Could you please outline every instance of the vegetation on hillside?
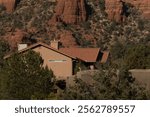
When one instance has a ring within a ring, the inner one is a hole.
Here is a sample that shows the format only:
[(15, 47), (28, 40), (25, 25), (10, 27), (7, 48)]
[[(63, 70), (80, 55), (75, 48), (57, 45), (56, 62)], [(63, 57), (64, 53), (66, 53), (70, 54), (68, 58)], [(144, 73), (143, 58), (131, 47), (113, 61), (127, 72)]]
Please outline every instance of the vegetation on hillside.
[[(51, 18), (53, 15), (55, 3), (48, 0), (29, 0), (31, 1), (25, 0), (21, 0), (17, 6), (16, 10), (13, 13), (9, 14), (6, 11), (4, 7), (4, 6), (1, 5), (0, 8), (0, 37), (6, 35), (7, 35), (7, 33), (11, 31), (14, 32), (16, 28), (24, 31), (28, 33), (29, 35), (35, 37), (33, 38), (42, 37), (43, 39), (47, 39), (48, 38), (47, 33), (46, 31), (48, 26), (48, 22)], [(32, 28), (35, 31), (31, 31)]]
[(149, 49), (150, 51), (150, 46), (146, 44), (138, 43), (140, 44), (126, 44), (124, 45), (118, 42), (116, 42), (112, 48), (111, 51), (112, 60), (111, 60), (113, 64), (114, 64), (119, 67), (122, 66), (126, 67), (128, 69), (150, 69), (150, 53)]

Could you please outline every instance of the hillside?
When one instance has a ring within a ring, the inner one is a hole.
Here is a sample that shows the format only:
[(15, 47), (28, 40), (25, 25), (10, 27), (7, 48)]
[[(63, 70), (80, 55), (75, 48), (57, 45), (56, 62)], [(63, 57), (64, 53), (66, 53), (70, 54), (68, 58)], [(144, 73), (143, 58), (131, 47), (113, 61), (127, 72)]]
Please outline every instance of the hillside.
[[(0, 38), (3, 39), (8, 40), (13, 50), (15, 50), (17, 43), (24, 42), (32, 43), (38, 41), (42, 41), (48, 44), (50, 40), (56, 39), (61, 41), (63, 46), (67, 47), (72, 46), (81, 46), (85, 47), (90, 46), (99, 46), (104, 49), (111, 47), (116, 40), (118, 40), (123, 43), (127, 41), (137, 43), (135, 42), (144, 41), (149, 42), (148, 38), (150, 34), (149, 33), (150, 28), (149, 19), (149, 8), (149, 2), (145, 0), (141, 3), (137, 1), (138, 2), (130, 2), (130, 4), (125, 0), (125, 1), (91, 0), (57, 0), (59, 1), (53, 0), (16, 0), (18, 1), (10, 0), (1, 0), (0, 3), (2, 4), (0, 8)], [(144, 13), (139, 13), (142, 11)]]

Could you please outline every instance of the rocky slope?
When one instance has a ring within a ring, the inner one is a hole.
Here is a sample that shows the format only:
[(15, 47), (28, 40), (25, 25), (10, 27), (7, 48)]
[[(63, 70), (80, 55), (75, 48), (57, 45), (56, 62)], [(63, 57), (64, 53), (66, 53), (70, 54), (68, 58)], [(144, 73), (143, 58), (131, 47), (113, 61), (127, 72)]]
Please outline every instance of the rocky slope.
[[(118, 0), (105, 0), (105, 3), (103, 0), (45, 0), (21, 0), (17, 5), (14, 11), (8, 14), (5, 10), (0, 10), (0, 39), (8, 40), (12, 48), (16, 48), (17, 44), (24, 40), (25, 42), (30, 41), (30, 42), (35, 41), (41, 41), (47, 43), (54, 39), (57, 40), (61, 40), (63, 46), (67, 47), (71, 46), (94, 47), (108, 48), (117, 40), (126, 42), (127, 41), (137, 42), (141, 40), (148, 40), (150, 28), (148, 23), (143, 22), (143, 20), (139, 19), (135, 16), (130, 16), (121, 24), (119, 24), (110, 20), (109, 19), (115, 19), (116, 21), (120, 21), (123, 19), (122, 15), (122, 11), (123, 3)], [(103, 11), (106, 4), (106, 11), (108, 14), (108, 20), (106, 13)], [(141, 6), (142, 10), (147, 9), (147, 7), (142, 7)], [(12, 7), (6, 7), (7, 11), (9, 11), (8, 8)], [(6, 6), (6, 1), (5, 3), (0, 1)], [(86, 8), (90, 6), (90, 10)], [(146, 11), (144, 15), (145, 17)], [(11, 11), (14, 9), (10, 10)]]

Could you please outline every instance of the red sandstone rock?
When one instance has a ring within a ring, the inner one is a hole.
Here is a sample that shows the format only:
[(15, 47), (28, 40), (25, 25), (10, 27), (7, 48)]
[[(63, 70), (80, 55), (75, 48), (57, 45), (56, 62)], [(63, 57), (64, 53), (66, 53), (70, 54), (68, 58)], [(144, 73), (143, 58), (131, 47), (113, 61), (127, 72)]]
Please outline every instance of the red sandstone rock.
[(63, 46), (66, 47), (73, 47), (77, 46), (77, 44), (73, 36), (72, 37), (72, 33), (67, 31), (63, 31), (60, 35), (59, 39)]
[(15, 6), (16, 0), (0, 0), (0, 4), (2, 4), (7, 8), (5, 9), (9, 12), (12, 12), (14, 10)]
[(133, 4), (135, 7), (139, 8), (139, 10), (141, 10), (144, 17), (148, 19), (150, 19), (150, 0), (124, 0), (125, 2)]
[(86, 19), (86, 11), (85, 4), (86, 6), (85, 0), (58, 0), (57, 3), (58, 1), (55, 11), (56, 12), (52, 20), (56, 22), (63, 22), (69, 24), (76, 24), (82, 21), (85, 21)]
[(150, 0), (105, 0), (105, 6), (107, 15), (108, 13), (108, 18), (114, 20), (118, 21), (122, 20), (122, 16), (121, 16), (123, 4), (122, 1), (128, 3), (129, 3), (136, 7), (140, 10), (141, 10), (144, 17), (150, 19), (150, 8), (149, 10), (150, 6)]
[(86, 40), (91, 42), (93, 44), (91, 45), (96, 45), (96, 41), (93, 36), (94, 35), (88, 34), (84, 34), (83, 36)]
[(105, 6), (107, 15), (108, 13), (108, 18), (114, 20), (118, 21), (117, 22), (121, 20), (121, 14), (123, 5), (122, 4), (120, 1), (121, 0), (105, 0)]
[(17, 48), (17, 44), (21, 43), (23, 38), (25, 37), (26, 33), (23, 31), (18, 29), (17, 28), (15, 32), (11, 32), (7, 34), (4, 38), (4, 39), (8, 41), (9, 45), (10, 45), (12, 50), (16, 49)]

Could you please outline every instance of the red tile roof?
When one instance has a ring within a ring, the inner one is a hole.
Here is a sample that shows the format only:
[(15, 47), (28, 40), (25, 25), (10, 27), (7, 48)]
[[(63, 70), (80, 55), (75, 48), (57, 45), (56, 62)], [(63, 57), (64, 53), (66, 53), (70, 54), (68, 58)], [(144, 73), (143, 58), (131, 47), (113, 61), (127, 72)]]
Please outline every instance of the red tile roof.
[[(30, 49), (37, 48), (35, 47), (43, 46), (54, 51), (66, 56), (74, 59), (79, 59), (85, 62), (96, 62), (99, 55), (100, 49), (101, 48), (61, 48), (58, 50), (49, 46), (49, 45), (39, 42), (39, 43), (34, 44), (24, 49), (17, 52), (18, 53), (22, 53), (28, 51)], [(104, 51), (102, 56), (101, 63), (105, 63), (107, 61), (109, 54), (109, 52), (105, 51)], [(7, 55), (3, 58), (5, 59), (10, 58), (13, 53)]]
[[(56, 49), (51, 47), (48, 45), (41, 42), (39, 42), (37, 43), (32, 45), (24, 49), (17, 52), (18, 53), (22, 53), (34, 48), (41, 46), (45, 47), (59, 53), (66, 56), (71, 58), (76, 59), (76, 57), (74, 57), (65, 53), (62, 52)], [(9, 58), (9, 56), (10, 58), (13, 53), (12, 53), (7, 55), (3, 58), (5, 59)]]
[(59, 50), (64, 53), (71, 56), (75, 57), (83, 61), (88, 62), (96, 62), (97, 59), (100, 51), (100, 48), (60, 48)]

